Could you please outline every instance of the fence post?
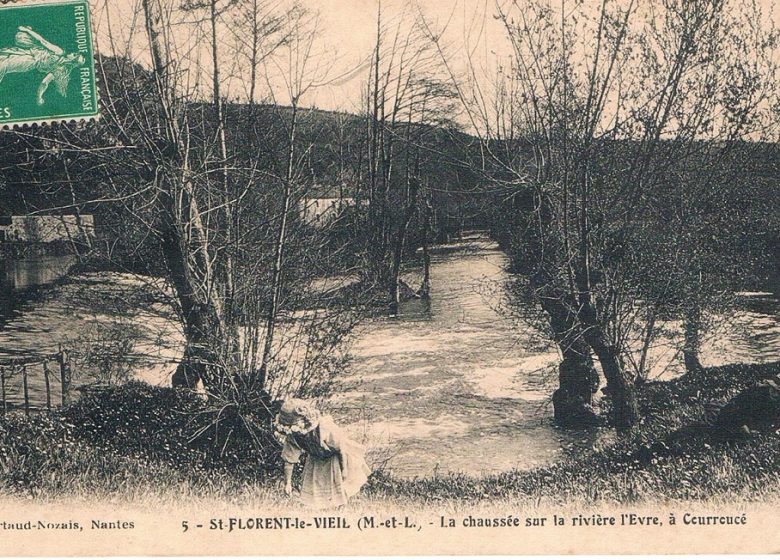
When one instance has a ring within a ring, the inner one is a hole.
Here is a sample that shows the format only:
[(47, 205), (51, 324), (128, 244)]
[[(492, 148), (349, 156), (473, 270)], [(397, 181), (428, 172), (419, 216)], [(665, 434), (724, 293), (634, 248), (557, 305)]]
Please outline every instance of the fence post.
[(5, 367), (0, 365), (0, 399), (2, 402), (2, 412), (4, 415), (7, 411), (6, 396), (6, 388)]
[(50, 377), (50, 373), (47, 359), (45, 360), (43, 362), (43, 370), (45, 383), (46, 395), (46, 406), (48, 411), (51, 411), (51, 398)]
[(67, 370), (65, 357), (65, 353), (63, 349), (61, 343), (59, 346), (58, 358), (60, 374), (61, 390), (61, 402), (62, 406), (65, 406), (67, 402), (68, 382), (66, 376), (66, 370)]
[(23, 384), (24, 398), (24, 406), (25, 414), (29, 415), (30, 411), (29, 394), (27, 365), (22, 365)]

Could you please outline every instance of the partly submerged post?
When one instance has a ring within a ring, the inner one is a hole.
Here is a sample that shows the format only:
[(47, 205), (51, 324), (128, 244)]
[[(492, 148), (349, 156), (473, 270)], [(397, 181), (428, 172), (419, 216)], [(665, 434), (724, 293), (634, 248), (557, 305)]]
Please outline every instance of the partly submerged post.
[(44, 359), (43, 364), (43, 370), (45, 383), (46, 395), (46, 406), (48, 411), (51, 411), (51, 398), (50, 375), (48, 361)]
[(30, 410), (29, 394), (28, 379), (28, 373), (26, 365), (22, 365), (23, 386), (24, 398), (24, 406), (25, 414), (29, 416)]
[(61, 390), (61, 402), (62, 406), (65, 406), (67, 402), (67, 396), (68, 386), (66, 376), (66, 365), (65, 354), (61, 344), (59, 346), (58, 358), (60, 374)]
[(2, 408), (2, 412), (4, 415), (7, 411), (6, 396), (6, 388), (5, 367), (0, 365), (0, 399)]

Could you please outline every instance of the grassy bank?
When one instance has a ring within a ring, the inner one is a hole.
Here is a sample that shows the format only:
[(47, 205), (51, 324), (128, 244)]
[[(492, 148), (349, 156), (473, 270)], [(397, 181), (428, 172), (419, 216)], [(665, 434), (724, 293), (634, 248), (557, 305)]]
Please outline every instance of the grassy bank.
[[(96, 392), (56, 413), (27, 418), (15, 412), (0, 420), (0, 494), (14, 498), (123, 501), (132, 502), (174, 502), (281, 503), (278, 488), (279, 467), (278, 448), (267, 442), (262, 452), (241, 436), (239, 417), (223, 414), (216, 425), (207, 404), (187, 394), (134, 382), (127, 386)], [(671, 381), (645, 384), (640, 390), (644, 421), (639, 428), (601, 447), (546, 467), (479, 478), (454, 474), (402, 481), (376, 471), (357, 503), (385, 503), (424, 507), (430, 505), (453, 507), (510, 501), (514, 505), (629, 503), (679, 501), (769, 501), (776, 498), (780, 484), (780, 437), (773, 433), (727, 440), (703, 425), (709, 404), (723, 402), (743, 389), (780, 372), (780, 363), (761, 365), (738, 365), (712, 368)]]

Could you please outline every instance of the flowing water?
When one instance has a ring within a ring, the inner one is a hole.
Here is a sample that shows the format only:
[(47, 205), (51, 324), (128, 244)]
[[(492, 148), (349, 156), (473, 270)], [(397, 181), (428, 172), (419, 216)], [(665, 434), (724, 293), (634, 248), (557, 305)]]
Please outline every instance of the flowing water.
[(397, 316), (375, 319), (365, 326), (352, 352), (355, 356), (349, 381), (353, 384), (338, 400), (348, 411), (340, 411), (339, 418), (350, 418), (349, 432), (365, 439), (375, 463), (380, 462), (398, 476), (421, 476), (441, 472), (487, 473), (547, 463), (582, 446), (592, 446), (597, 439), (609, 436), (602, 430), (562, 431), (552, 426), (549, 399), (556, 382), (557, 353), (528, 326), (520, 326), (498, 309), (506, 280), (507, 257), (490, 242), (464, 244), (463, 249), (434, 255), (431, 270), (432, 299), (428, 302), (415, 300), (403, 303)]
[[(98, 369), (98, 365), (87, 365), (84, 353), (97, 350), (95, 357), (112, 348), (121, 337), (133, 338), (134, 344), (129, 375), (153, 384), (167, 384), (182, 348), (182, 336), (165, 305), (147, 303), (143, 308), (133, 305), (131, 297), (142, 282), (133, 276), (104, 272), (66, 276), (77, 260), (73, 255), (60, 256), (41, 256), (0, 262), (0, 367), (17, 358), (34, 361), (28, 368), (30, 401), (33, 407), (41, 407), (47, 402), (43, 361), (56, 372), (52, 395), (56, 404), (60, 399), (58, 367), (51, 357), (62, 346), (69, 351), (74, 373), (71, 395), (75, 395), (80, 386), (98, 380), (85, 373)], [(23, 380), (19, 370), (5, 367), (6, 395), (9, 403), (20, 406), (23, 401)], [(51, 286), (61, 279), (58, 286)]]
[[(457, 471), (475, 475), (546, 464), (613, 437), (608, 429), (561, 430), (552, 425), (550, 396), (556, 385), (557, 352), (536, 328), (504, 312), (507, 257), (489, 240), (475, 238), (434, 251), (431, 273), (432, 297), (429, 302), (417, 300), (404, 302), (396, 315), (366, 320), (357, 334), (343, 388), (333, 400), (333, 414), (352, 436), (368, 445), (373, 464), (383, 464), (397, 476), (410, 477)], [(94, 303), (128, 287), (135, 281), (125, 275), (100, 274), (78, 275), (43, 299), (32, 287), (53, 281), (67, 271), (68, 261), (44, 260), (6, 265), (0, 321), (0, 358), (52, 352), (59, 341), (103, 336), (115, 329), (137, 329), (141, 341), (135, 351), (148, 359), (136, 365), (135, 376), (154, 384), (167, 384), (181, 350), (181, 334), (162, 311), (136, 310), (121, 317)], [(740, 362), (766, 362), (780, 359), (780, 306), (774, 295), (743, 294), (741, 308), (704, 346), (703, 361), (706, 366)], [(673, 339), (661, 339), (651, 352), (652, 376), (667, 377), (680, 373), (681, 361)], [(668, 324), (670, 332), (679, 332), (679, 325)]]
[[(431, 271), (433, 291), (431, 302), (411, 301), (403, 304), (397, 316), (375, 319), (366, 325), (354, 348), (355, 357), (350, 377), (351, 387), (342, 394), (339, 418), (347, 421), (350, 433), (364, 440), (373, 451), (373, 458), (400, 476), (412, 477), (450, 471), (476, 475), (546, 464), (613, 437), (609, 429), (561, 430), (552, 425), (551, 392), (556, 388), (558, 354), (535, 328), (500, 310), (509, 276), (506, 271), (507, 258), (494, 244), (484, 241), (464, 244), (461, 249), (435, 255)], [(780, 307), (776, 298), (768, 294), (744, 294), (741, 310), (704, 344), (702, 362), (708, 366), (740, 362), (766, 362), (780, 359)], [(651, 378), (667, 378), (683, 372), (678, 340), (660, 338), (650, 352)]]

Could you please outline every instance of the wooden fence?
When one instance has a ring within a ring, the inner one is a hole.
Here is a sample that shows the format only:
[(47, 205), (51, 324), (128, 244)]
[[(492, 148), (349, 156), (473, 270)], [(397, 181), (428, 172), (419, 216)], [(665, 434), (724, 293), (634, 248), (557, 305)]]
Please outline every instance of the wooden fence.
[(61, 347), (57, 353), (49, 355), (0, 361), (0, 414), (22, 408), (27, 415), (34, 411), (50, 410), (54, 407), (67, 404), (69, 397), (71, 374), (71, 366), (68, 352)]

